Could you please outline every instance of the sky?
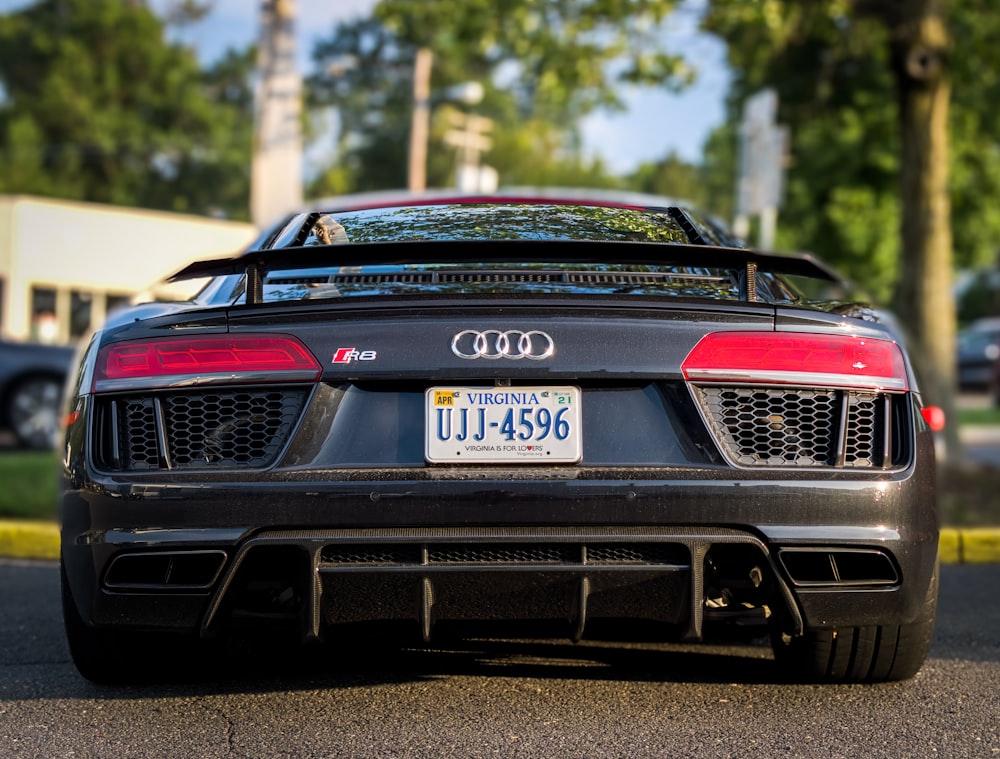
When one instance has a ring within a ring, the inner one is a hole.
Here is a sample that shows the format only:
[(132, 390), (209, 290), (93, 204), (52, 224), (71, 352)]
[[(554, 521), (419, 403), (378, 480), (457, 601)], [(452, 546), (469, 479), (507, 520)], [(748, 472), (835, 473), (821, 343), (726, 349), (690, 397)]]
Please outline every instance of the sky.
[[(697, 10), (703, 0), (688, 0), (689, 8), (670, 17), (665, 33), (671, 52), (680, 53), (698, 72), (698, 82), (683, 93), (677, 95), (649, 88), (628, 89), (624, 96), (628, 111), (621, 113), (598, 113), (587, 118), (582, 127), (585, 152), (591, 156), (600, 155), (609, 169), (616, 173), (628, 173), (644, 161), (658, 161), (673, 151), (683, 159), (694, 162), (700, 159), (703, 144), (710, 131), (724, 121), (724, 103), (729, 81), (723, 45), (711, 36), (697, 33)], [(258, 0), (212, 0), (213, 9), (200, 23), (188, 28), (179, 35), (178, 40), (194, 47), (203, 61), (211, 62), (229, 48), (242, 48), (256, 41), (259, 31)], [(329, 36), (336, 23), (369, 13), (376, 0), (295, 0), (298, 18), (297, 29), (298, 55), (303, 71), (307, 71), (312, 48), (316, 40)], [(30, 4), (30, 0), (0, 0), (0, 13)], [(177, 0), (146, 0), (155, 12), (160, 13)]]

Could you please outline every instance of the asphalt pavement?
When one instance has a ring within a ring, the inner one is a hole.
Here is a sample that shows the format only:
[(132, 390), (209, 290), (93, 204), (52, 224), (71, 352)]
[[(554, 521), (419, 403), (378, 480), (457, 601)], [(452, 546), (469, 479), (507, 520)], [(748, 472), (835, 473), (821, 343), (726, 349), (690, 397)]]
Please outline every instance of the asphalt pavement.
[[(933, 645), (924, 667), (909, 681), (875, 684), (815, 684), (784, 676), (775, 666), (767, 639), (684, 643), (495, 639), (444, 639), (422, 646), (391, 640), (333, 640), (305, 650), (270, 639), (234, 640), (197, 665), (180, 666), (159, 680), (101, 687), (83, 679), (73, 668), (61, 622), (59, 570), (53, 563), (0, 560), (0, 755), (6, 759), (50, 757), (148, 759), (259, 757), (429, 759), (568, 757), (650, 759), (669, 757), (794, 759), (951, 757), (955, 759), (1000, 757), (1000, 607), (994, 590), (1000, 585), (1000, 565), (943, 567)], [(162, 651), (154, 644), (141, 655), (154, 660)]]

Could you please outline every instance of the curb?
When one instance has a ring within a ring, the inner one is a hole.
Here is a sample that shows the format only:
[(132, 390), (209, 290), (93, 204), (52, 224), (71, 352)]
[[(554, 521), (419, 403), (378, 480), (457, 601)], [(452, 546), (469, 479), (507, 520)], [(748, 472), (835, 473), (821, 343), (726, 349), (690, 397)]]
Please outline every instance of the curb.
[(22, 521), (0, 520), (0, 557), (23, 559), (57, 560), (60, 554), (59, 526), (53, 523), (26, 520)]
[[(59, 526), (50, 522), (0, 520), (0, 558), (55, 560), (59, 559)], [(994, 528), (941, 528), (940, 533), (939, 553), (941, 564), (1000, 564), (1000, 527)]]
[(942, 528), (940, 532), (939, 555), (942, 564), (985, 564), (1000, 563), (1000, 528)]

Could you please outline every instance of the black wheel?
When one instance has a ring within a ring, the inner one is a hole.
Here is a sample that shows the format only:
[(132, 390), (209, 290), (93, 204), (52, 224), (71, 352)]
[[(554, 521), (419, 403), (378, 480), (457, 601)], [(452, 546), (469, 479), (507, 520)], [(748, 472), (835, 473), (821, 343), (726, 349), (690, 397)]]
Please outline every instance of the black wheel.
[(803, 636), (789, 639), (778, 634), (772, 635), (772, 645), (777, 663), (790, 677), (812, 681), (841, 682), (873, 682), (905, 680), (915, 675), (924, 662), (930, 647), (935, 620), (938, 582), (938, 567), (936, 566), (920, 616), (910, 624), (833, 628), (807, 631)]
[(194, 639), (183, 636), (130, 631), (105, 630), (89, 627), (80, 616), (68, 586), (65, 569), (61, 567), (61, 584), (64, 625), (71, 657), (78, 671), (87, 679), (99, 684), (116, 684), (145, 682), (177, 677), (184, 678), (205, 662), (200, 658), (201, 652)]
[(33, 376), (20, 381), (13, 389), (8, 398), (6, 415), (12, 430), (22, 446), (39, 450), (52, 448), (55, 444), (60, 425), (60, 407), (62, 391), (62, 384), (59, 379), (49, 376)]

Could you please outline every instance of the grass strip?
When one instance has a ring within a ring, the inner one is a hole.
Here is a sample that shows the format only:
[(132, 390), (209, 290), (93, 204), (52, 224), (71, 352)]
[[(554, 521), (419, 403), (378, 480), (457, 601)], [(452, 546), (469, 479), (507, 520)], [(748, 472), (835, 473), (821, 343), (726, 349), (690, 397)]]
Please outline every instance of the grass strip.
[(56, 455), (52, 452), (9, 451), (0, 454), (0, 517), (49, 521), (56, 520), (58, 512), (58, 472)]
[(1000, 426), (1000, 406), (996, 407), (995, 406), (985, 407), (961, 408), (958, 411), (958, 424), (961, 426)]

